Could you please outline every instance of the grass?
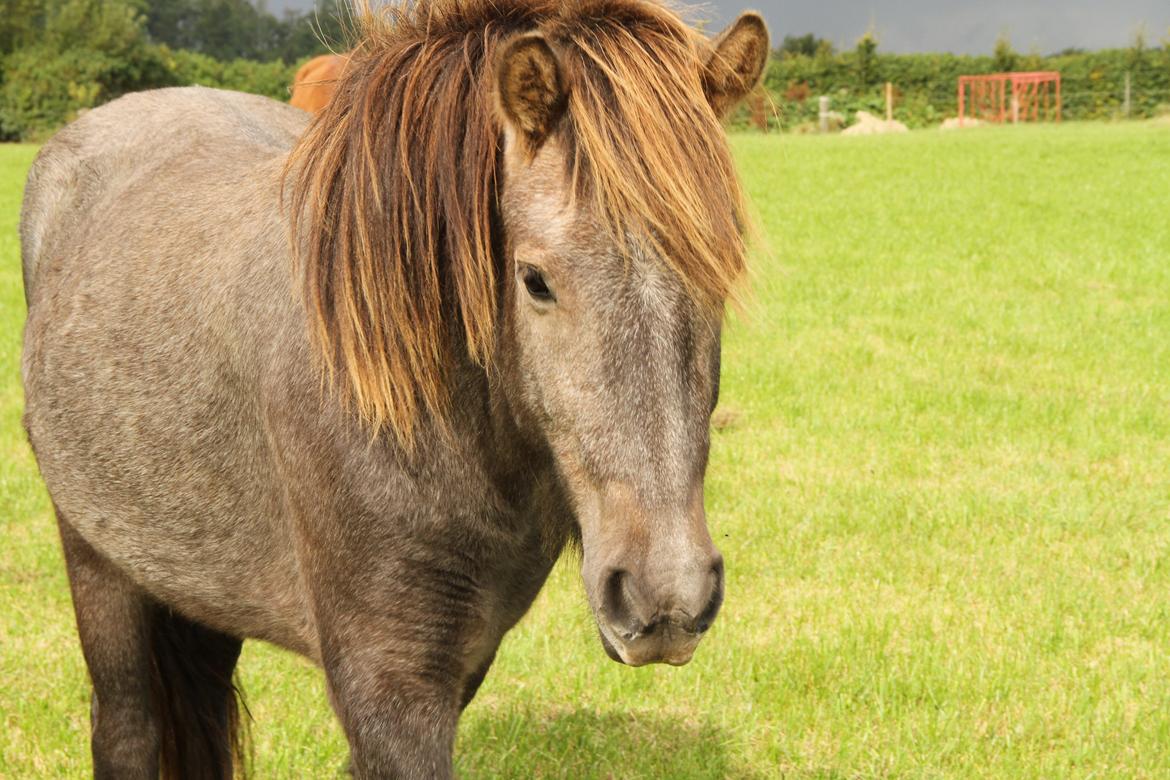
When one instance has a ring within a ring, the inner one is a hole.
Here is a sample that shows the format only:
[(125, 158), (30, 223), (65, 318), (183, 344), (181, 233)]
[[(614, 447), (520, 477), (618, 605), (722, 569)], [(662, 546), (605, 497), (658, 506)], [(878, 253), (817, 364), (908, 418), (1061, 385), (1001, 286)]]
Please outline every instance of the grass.
[[(462, 721), (456, 757), (463, 777), (584, 778), (1165, 777), (1170, 756), (1170, 132), (1137, 124), (1028, 128), (851, 139), (739, 137), (734, 145), (772, 254), (758, 259), (754, 303), (726, 334), (723, 392), (730, 425), (715, 434), (707, 495), (711, 529), (728, 560), (728, 604), (691, 666), (626, 669), (604, 659), (571, 561), (559, 567), (526, 619), (506, 639), (489, 678)], [(79, 777), (87, 773), (87, 687), (49, 507), (19, 426), (18, 350), (23, 314), (15, 230), (20, 189), (33, 149), (0, 146), (0, 723), (0, 777)], [(317, 670), (281, 651), (248, 645), (241, 670), (255, 720), (256, 778), (339, 775), (347, 757)]]

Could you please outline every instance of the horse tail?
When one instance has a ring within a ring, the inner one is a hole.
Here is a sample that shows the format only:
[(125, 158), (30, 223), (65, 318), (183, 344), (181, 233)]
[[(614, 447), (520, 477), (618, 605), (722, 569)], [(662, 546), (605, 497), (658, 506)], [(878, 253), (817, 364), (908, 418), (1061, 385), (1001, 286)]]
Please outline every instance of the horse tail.
[(159, 607), (152, 623), (152, 686), (160, 730), (161, 754), (160, 759), (162, 780), (230, 780), (235, 772), (246, 777), (250, 744), (247, 726), (247, 708), (233, 674), (242, 644), (241, 640), (214, 631), (185, 618), (166, 607)]

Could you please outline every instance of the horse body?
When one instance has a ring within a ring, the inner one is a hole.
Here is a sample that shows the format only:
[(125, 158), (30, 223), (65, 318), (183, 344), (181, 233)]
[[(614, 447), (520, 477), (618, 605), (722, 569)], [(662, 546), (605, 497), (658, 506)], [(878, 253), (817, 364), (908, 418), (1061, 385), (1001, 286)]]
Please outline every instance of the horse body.
[[(34, 178), (26, 192), (25, 244), (44, 245), (32, 258), (24, 375), (27, 393), (26, 424), (54, 503), (78, 531), (157, 598), (226, 631), (240, 631), (242, 615), (249, 631), (307, 649), (305, 628), (288, 619), (302, 609), (293, 566), (254, 566), (272, 556), (291, 565), (294, 553), (284, 532), (274, 478), (278, 464), (260, 421), (264, 401), (255, 394), (275, 368), (257, 324), (288, 322), (292, 305), (276, 293), (282, 280), (275, 262), (283, 236), (276, 208), (252, 221), (245, 215), (276, 192), (280, 141), (290, 142), (298, 125), (269, 102), (194, 88), (128, 96), (77, 122), (46, 145), (40, 157), (61, 171), (67, 191)], [(247, 139), (241, 130), (279, 128), (289, 129), (267, 144)], [(69, 235), (60, 228), (65, 221), (86, 225), (83, 236)], [(190, 124), (191, 108), (208, 120)], [(202, 144), (217, 149), (217, 155), (199, 154)], [(42, 202), (60, 203), (56, 210), (40, 207)]]
[(330, 100), (335, 90), (335, 82), (341, 75), (349, 59), (348, 55), (327, 54), (312, 58), (298, 69), (295, 75), (290, 104), (312, 114), (318, 113)]
[[(154, 598), (223, 633), (266, 639), (321, 661), (321, 648), (303, 577), (308, 555), (335, 550), (347, 570), (385, 574), (390, 582), (415, 581), (423, 564), (484, 549), (489, 560), (509, 563), (485, 574), (484, 588), (512, 582), (520, 567), (537, 581), (519, 586), (531, 598), (560, 547), (526, 531), (515, 538), (501, 528), (540, 529), (517, 499), (503, 500), (478, 446), (523, 453), (518, 442), (483, 442), (493, 432), (472, 412), (458, 421), (463, 450), (438, 445), (426, 448), (406, 472), (390, 448), (369, 443), (369, 433), (320, 394), (302, 309), (287, 291), (286, 226), (279, 212), (280, 164), (300, 129), (301, 117), (280, 104), (234, 93), (182, 88), (127, 96), (77, 122), (45, 146), (43, 160), (69, 158), (78, 181), (68, 195), (30, 185), (26, 213), (37, 214), (40, 199), (84, 201), (86, 211), (25, 219), (26, 239), (38, 243), (65, 217), (89, 225), (83, 240), (45, 249), (52, 262), (35, 269), (31, 284), (57, 293), (30, 306), (25, 362), (26, 424), (56, 508), (78, 532)], [(368, 537), (352, 544), (325, 518), (364, 518), (387, 530), (372, 561)], [(504, 587), (490, 602), (468, 605), (486, 627), (514, 622), (527, 603), (492, 614), (511, 594)], [(485, 384), (467, 371), (465, 408), (482, 412)], [(112, 150), (100, 142), (127, 127), (136, 135)], [(151, 186), (162, 175), (183, 187)], [(88, 168), (110, 173), (86, 178)]]
[[(334, 101), (307, 129), (304, 113), (267, 99), (191, 87), (131, 95), (88, 113), (44, 146), (30, 174), (20, 226), (28, 315), (22, 364), (28, 434), (57, 513), (82, 643), (93, 684), (94, 775), (200, 777), (230, 775), (234, 697), (230, 679), (243, 638), (266, 639), (321, 664), (359, 777), (449, 777), (456, 722), (487, 670), (503, 635), (526, 611), (568, 541), (581, 542), (586, 590), (608, 654), (627, 663), (686, 663), (722, 601), (722, 565), (704, 525), (702, 483), (719, 369), (718, 309), (741, 262), (731, 167), (718, 138), (686, 143), (674, 156), (695, 156), (700, 174), (678, 182), (678, 201), (651, 202), (663, 189), (654, 172), (640, 190), (568, 194), (566, 170), (588, 165), (596, 179), (625, 166), (602, 147), (614, 133), (583, 125), (572, 134), (570, 98), (638, 107), (654, 99), (718, 132), (715, 114), (758, 80), (767, 42), (758, 16), (732, 28), (706, 65), (683, 27), (655, 5), (631, 2), (631, 19), (665, 40), (654, 61), (680, 60), (682, 101), (669, 90), (629, 101), (572, 60), (571, 33), (580, 24), (557, 4), (519, 3), (504, 23), (487, 24), (502, 6), (435, 2), (436, 22), (418, 5), (417, 30), (384, 29), (386, 54), (368, 45)], [(623, 196), (631, 209), (666, 210), (640, 231), (653, 239), (624, 245), (635, 224), (606, 213)], [(719, 235), (692, 234), (695, 249), (661, 234), (688, 209)], [(672, 157), (636, 138), (621, 154)], [(410, 125), (412, 112), (438, 114), (428, 129)], [(565, 37), (558, 55), (536, 30)], [(464, 69), (482, 40), (481, 71)], [(462, 138), (451, 136), (454, 115), (466, 121)], [(619, 41), (630, 32), (605, 14)]]

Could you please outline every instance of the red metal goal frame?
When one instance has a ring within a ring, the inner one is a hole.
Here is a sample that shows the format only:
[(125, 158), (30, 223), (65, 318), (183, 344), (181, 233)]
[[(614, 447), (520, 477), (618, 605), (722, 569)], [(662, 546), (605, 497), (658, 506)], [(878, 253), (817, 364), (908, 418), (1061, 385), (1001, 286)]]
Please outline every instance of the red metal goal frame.
[(958, 83), (958, 115), (961, 122), (967, 116), (984, 121), (1000, 123), (1007, 121), (1015, 123), (1022, 121), (1062, 121), (1061, 73), (1053, 71), (1036, 72), (1018, 72), (973, 76), (960, 76)]

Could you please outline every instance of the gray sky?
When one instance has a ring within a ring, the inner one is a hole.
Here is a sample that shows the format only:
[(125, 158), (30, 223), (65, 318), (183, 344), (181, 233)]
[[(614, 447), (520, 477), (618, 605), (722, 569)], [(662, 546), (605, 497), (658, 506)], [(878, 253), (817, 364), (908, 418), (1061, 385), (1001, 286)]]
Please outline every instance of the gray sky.
[[(707, 0), (701, 11), (716, 29), (734, 18), (741, 10), (751, 7), (764, 13), (777, 43), (787, 34), (800, 35), (811, 32), (831, 40), (840, 48), (851, 48), (872, 23), (878, 33), (880, 50), (897, 52), (950, 51), (957, 53), (990, 53), (1000, 32), (1007, 32), (1016, 50), (1027, 53), (1034, 48), (1044, 55), (1069, 47), (1093, 49), (1129, 46), (1139, 25), (1145, 23), (1150, 46), (1170, 37), (1170, 0)], [(285, 7), (303, 8), (312, 5), (311, 0), (269, 0), (268, 8), (277, 11)]]
[(719, 0), (707, 4), (724, 23), (747, 7), (763, 12), (777, 42), (785, 35), (811, 32), (831, 40), (840, 48), (850, 48), (872, 23), (878, 34), (880, 50), (897, 52), (948, 51), (959, 53), (991, 53), (998, 34), (1007, 32), (1016, 50), (1028, 53), (1033, 47), (1044, 54), (1075, 46), (1088, 49), (1125, 47), (1130, 44), (1139, 25), (1145, 23), (1148, 43), (1153, 46), (1170, 36), (1170, 0), (756, 0)]

